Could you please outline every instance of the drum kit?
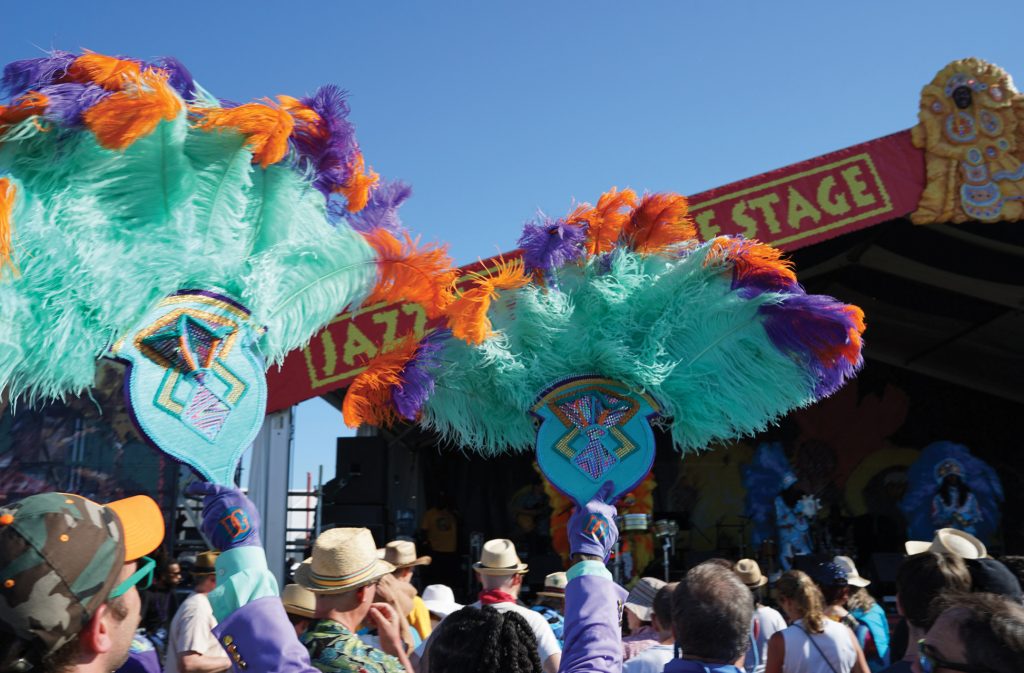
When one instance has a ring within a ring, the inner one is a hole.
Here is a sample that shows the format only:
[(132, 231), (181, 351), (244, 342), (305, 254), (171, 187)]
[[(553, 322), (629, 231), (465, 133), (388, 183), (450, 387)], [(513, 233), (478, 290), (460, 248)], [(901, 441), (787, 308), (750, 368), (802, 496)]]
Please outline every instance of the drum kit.
[[(616, 517), (616, 524), (621, 534), (634, 533), (653, 533), (656, 539), (661, 541), (663, 556), (664, 580), (669, 582), (669, 571), (672, 559), (676, 551), (676, 540), (679, 530), (679, 525), (675, 520), (667, 519), (661, 519), (654, 521), (652, 526), (650, 513), (627, 513)], [(629, 579), (624, 577), (624, 570), (620, 544), (616, 542), (613, 555), (612, 571), (616, 582), (621, 583)]]

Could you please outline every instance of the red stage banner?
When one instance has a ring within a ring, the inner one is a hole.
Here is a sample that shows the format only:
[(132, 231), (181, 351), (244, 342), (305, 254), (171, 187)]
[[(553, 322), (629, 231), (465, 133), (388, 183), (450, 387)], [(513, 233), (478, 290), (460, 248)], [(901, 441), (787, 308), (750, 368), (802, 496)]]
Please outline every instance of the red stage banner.
[[(910, 131), (904, 131), (691, 196), (689, 208), (703, 240), (726, 234), (741, 234), (790, 251), (906, 215), (915, 210), (925, 184), (924, 154), (910, 143)], [(418, 337), (437, 325), (429, 323), (421, 306), (414, 304), (388, 305), (380, 304), (341, 314), (311, 340), (306, 348), (290, 352), (281, 367), (268, 371), (268, 413), (347, 386), (348, 381), (362, 371), (367, 360), (412, 333)], [(465, 273), (486, 267), (494, 258), (462, 268)], [(516, 258), (518, 250), (504, 255), (505, 259)]]

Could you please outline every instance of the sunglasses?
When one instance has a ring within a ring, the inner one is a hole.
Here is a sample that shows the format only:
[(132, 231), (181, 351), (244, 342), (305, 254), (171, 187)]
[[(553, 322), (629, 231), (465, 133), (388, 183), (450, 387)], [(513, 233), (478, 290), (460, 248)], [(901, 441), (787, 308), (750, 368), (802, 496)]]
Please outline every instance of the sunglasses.
[(134, 586), (138, 585), (140, 589), (146, 589), (151, 586), (156, 563), (154, 559), (144, 556), (139, 559), (139, 567), (137, 571), (114, 588), (108, 597), (108, 600), (114, 599), (124, 594)]
[(942, 658), (936, 651), (934, 647), (923, 640), (918, 641), (919, 658), (918, 660), (922, 673), (933, 673), (940, 668), (943, 668), (966, 673), (991, 673), (988, 669), (983, 668), (964, 663), (949, 662)]

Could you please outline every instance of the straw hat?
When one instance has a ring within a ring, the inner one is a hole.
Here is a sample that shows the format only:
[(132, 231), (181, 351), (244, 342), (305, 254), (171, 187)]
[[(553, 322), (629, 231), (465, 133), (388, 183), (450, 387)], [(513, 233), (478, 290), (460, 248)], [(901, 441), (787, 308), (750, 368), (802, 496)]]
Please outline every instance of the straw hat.
[(987, 551), (984, 545), (979, 539), (968, 533), (952, 528), (944, 528), (936, 531), (931, 542), (919, 541), (906, 541), (905, 546), (907, 554), (911, 555), (931, 551), (959, 556), (964, 559), (975, 559), (987, 556)]
[(642, 577), (629, 592), (625, 604), (641, 621), (648, 622), (652, 621), (653, 615), (653, 601), (659, 590), (667, 584), (663, 580), (651, 577)]
[(217, 551), (206, 551), (198, 554), (195, 563), (190, 570), (191, 574), (196, 575), (208, 575), (216, 573), (215, 563), (220, 553)]
[(326, 594), (347, 592), (366, 585), (395, 570), (393, 565), (377, 558), (377, 549), (370, 531), (365, 528), (335, 528), (323, 532), (315, 541), (311, 557), (305, 560), (295, 573), (296, 583), (312, 592)]
[(733, 569), (736, 574), (745, 585), (750, 588), (757, 588), (766, 585), (768, 580), (762, 573), (758, 564), (754, 559), (741, 559), (735, 565)]
[(426, 587), (423, 591), (422, 596), (422, 600), (429, 612), (442, 618), (445, 618), (452, 613), (462, 609), (464, 606), (455, 601), (453, 591), (448, 585), (434, 584)]
[(308, 590), (296, 584), (289, 584), (284, 587), (281, 598), (285, 611), (290, 614), (302, 617), (310, 618), (314, 617), (316, 604), (315, 595)]
[(387, 561), (398, 569), (424, 565), (429, 565), (432, 561), (431, 556), (425, 556), (417, 557), (415, 543), (405, 540), (396, 540), (390, 542), (385, 546), (384, 551), (383, 560)]
[(480, 560), (474, 564), (473, 568), (479, 573), (485, 575), (500, 575), (525, 574), (528, 569), (528, 565), (521, 562), (516, 551), (514, 543), (507, 539), (495, 539), (485, 542), (482, 548)]
[(866, 587), (871, 584), (871, 581), (866, 579), (859, 575), (858, 571), (852, 559), (847, 556), (838, 555), (834, 557), (832, 562), (842, 568), (846, 573), (848, 585), (861, 588)]
[(567, 582), (567, 576), (565, 572), (556, 572), (546, 575), (544, 583), (544, 589), (537, 592), (537, 595), (564, 599)]

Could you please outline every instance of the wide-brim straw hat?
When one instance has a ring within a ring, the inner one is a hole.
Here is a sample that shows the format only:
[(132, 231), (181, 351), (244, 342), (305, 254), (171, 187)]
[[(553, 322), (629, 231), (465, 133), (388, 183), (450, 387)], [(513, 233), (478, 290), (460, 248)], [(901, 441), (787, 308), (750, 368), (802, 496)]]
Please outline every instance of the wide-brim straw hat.
[(543, 590), (537, 592), (537, 595), (542, 596), (564, 599), (567, 582), (567, 576), (565, 572), (557, 572), (546, 575)]
[(220, 554), (218, 551), (204, 551), (197, 555), (195, 564), (191, 567), (190, 572), (193, 575), (208, 575), (217, 573), (215, 563)]
[(921, 541), (906, 541), (905, 546), (907, 554), (911, 555), (931, 551), (959, 556), (964, 559), (974, 559), (986, 557), (987, 551), (984, 544), (976, 537), (968, 533), (952, 528), (944, 528), (936, 531), (931, 542)]
[(393, 565), (397, 569), (419, 566), (429, 565), (432, 561), (431, 556), (417, 556), (415, 544), (413, 542), (405, 540), (395, 540), (387, 544), (384, 549), (383, 559)]
[(313, 618), (315, 614), (316, 603), (315, 596), (312, 592), (297, 584), (289, 584), (284, 587), (281, 598), (285, 611), (290, 614), (308, 618)]
[(739, 578), (747, 587), (752, 589), (764, 586), (768, 583), (768, 579), (763, 574), (757, 562), (752, 559), (740, 559), (735, 565), (733, 569), (735, 573)]
[(342, 593), (360, 588), (395, 570), (393, 565), (377, 557), (377, 549), (370, 531), (365, 528), (336, 528), (325, 531), (315, 541), (311, 557), (303, 562), (295, 573), (295, 582), (310, 591), (322, 594)]
[(528, 565), (521, 562), (513, 542), (508, 539), (494, 539), (484, 543), (481, 553), (480, 560), (473, 565), (475, 571), (484, 575), (502, 575), (525, 574), (528, 570)]
[(870, 585), (871, 581), (859, 575), (859, 573), (853, 561), (849, 556), (838, 555), (834, 557), (832, 562), (840, 567), (846, 572), (848, 585), (860, 588), (866, 587)]

